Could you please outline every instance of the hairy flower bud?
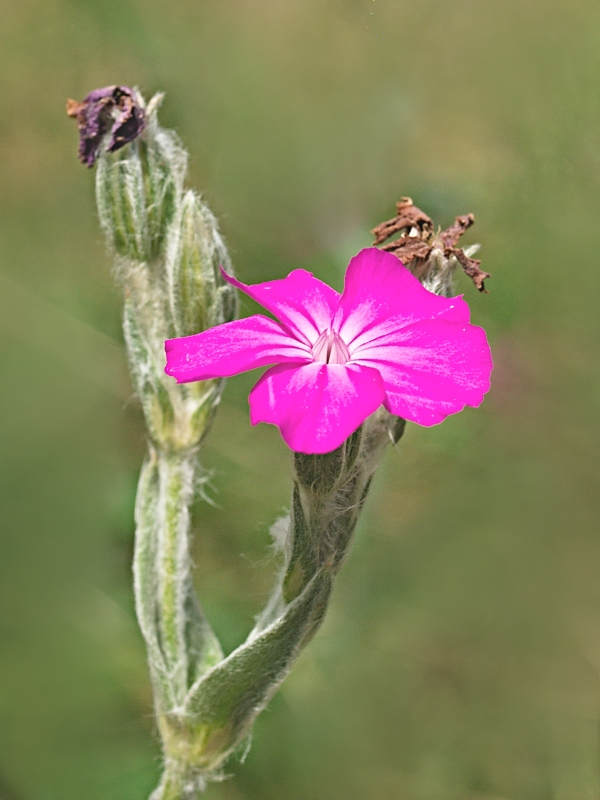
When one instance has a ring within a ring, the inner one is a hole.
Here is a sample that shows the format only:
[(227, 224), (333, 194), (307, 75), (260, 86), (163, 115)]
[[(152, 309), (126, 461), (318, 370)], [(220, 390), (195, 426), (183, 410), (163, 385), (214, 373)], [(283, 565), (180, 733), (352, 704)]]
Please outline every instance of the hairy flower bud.
[(119, 256), (135, 261), (150, 262), (160, 255), (170, 225), (176, 214), (179, 197), (182, 193), (188, 157), (175, 133), (159, 128), (156, 118), (157, 103), (153, 102), (144, 133), (127, 147), (112, 153), (109, 146), (97, 162), (96, 195), (99, 217), (109, 245)]
[(220, 268), (229, 268), (229, 258), (218, 230), (215, 217), (197, 194), (189, 190), (183, 197), (179, 218), (172, 227), (167, 250), (167, 275), (170, 307), (175, 331), (178, 336), (191, 335), (235, 318), (237, 302), (234, 288), (223, 280)]
[(145, 202), (144, 177), (137, 143), (132, 143), (129, 148), (113, 153), (106, 152), (98, 161), (96, 184), (96, 199), (100, 223), (109, 246), (119, 256), (135, 261), (146, 261), (149, 255), (147, 220)]
[(156, 112), (163, 96), (159, 95), (149, 104), (147, 130), (139, 141), (140, 157), (144, 166), (145, 184), (145, 199), (149, 245), (151, 260), (163, 252), (168, 236), (170, 227), (176, 216), (183, 192), (183, 186), (187, 168), (188, 156), (176, 134), (172, 131), (159, 128)]
[(207, 380), (188, 387), (178, 387), (164, 375), (164, 340), (175, 335), (193, 334), (234, 319), (237, 311), (236, 290), (222, 279), (221, 268), (232, 269), (216, 220), (204, 202), (193, 191), (183, 191), (188, 157), (175, 132), (160, 128), (157, 113), (164, 95), (157, 93), (147, 105), (138, 91), (127, 87), (108, 87), (90, 92), (81, 104), (69, 100), (66, 112), (77, 120), (80, 133), (80, 157), (89, 167), (97, 163), (96, 194), (100, 222), (115, 258), (116, 275), (125, 292), (124, 331), (134, 386), (142, 404), (150, 437), (157, 448), (175, 453), (196, 448), (209, 427), (223, 388), (223, 380)]

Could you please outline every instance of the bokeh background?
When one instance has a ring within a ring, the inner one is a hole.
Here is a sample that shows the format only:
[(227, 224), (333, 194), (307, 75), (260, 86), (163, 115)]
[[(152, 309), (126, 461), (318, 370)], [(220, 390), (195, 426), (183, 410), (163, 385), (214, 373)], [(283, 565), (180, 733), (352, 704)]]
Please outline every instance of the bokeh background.
[[(191, 154), (190, 185), (201, 189), (221, 221), (239, 276), (250, 282), (283, 276), (294, 267), (306, 267), (340, 288), (347, 259), (370, 240), (368, 229), (393, 214), (396, 199), (408, 194), (444, 227), (458, 214), (474, 211), (478, 222), (464, 241), (481, 242), (490, 295), (479, 295), (463, 276), (457, 283), (472, 307), (473, 320), (488, 329), (496, 362), (492, 390), (481, 408), (468, 410), (429, 430), (411, 425), (397, 450), (389, 452), (377, 479), (324, 626), (257, 725), (252, 750), (233, 778), (206, 791), (207, 800), (581, 800), (600, 797), (600, 499), (600, 312), (600, 6), (593, 0), (0, 0), (0, 800), (144, 800), (158, 778), (160, 765), (142, 642), (134, 621), (130, 572), (134, 491), (146, 440), (124, 366), (118, 298), (95, 216), (92, 173), (78, 163), (75, 124), (64, 115), (65, 99), (114, 82), (140, 86), (146, 94), (165, 89), (162, 123), (178, 130)], [(268, 528), (287, 506), (290, 457), (275, 429), (247, 423), (247, 392), (257, 375), (231, 379), (203, 457), (212, 479), (213, 506), (197, 504), (194, 551), (198, 592), (228, 650), (240, 643), (266, 596), (273, 572)]]

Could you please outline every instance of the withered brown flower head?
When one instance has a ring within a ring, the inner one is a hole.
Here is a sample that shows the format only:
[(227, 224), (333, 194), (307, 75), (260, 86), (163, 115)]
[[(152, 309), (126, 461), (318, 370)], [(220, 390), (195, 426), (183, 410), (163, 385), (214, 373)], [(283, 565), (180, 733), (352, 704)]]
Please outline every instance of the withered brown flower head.
[[(457, 247), (460, 237), (475, 221), (473, 214), (457, 216), (453, 224), (445, 230), (436, 232), (432, 219), (414, 204), (411, 198), (403, 197), (397, 204), (397, 216), (380, 224), (371, 231), (375, 238), (374, 245), (397, 256), (418, 278), (422, 277), (428, 269), (430, 256), (434, 249), (439, 249), (447, 260), (456, 259), (480, 292), (486, 292), (484, 281), (492, 276), (480, 269), (480, 260), (468, 257), (462, 248)], [(387, 241), (392, 235), (401, 231), (401, 236), (388, 243)]]
[(79, 150), (79, 159), (89, 167), (93, 166), (97, 158), (103, 137), (110, 132), (111, 137), (107, 148), (109, 152), (114, 152), (136, 138), (145, 128), (145, 112), (135, 91), (127, 86), (109, 86), (90, 92), (81, 103), (71, 99), (67, 101), (66, 109), (68, 116), (76, 119), (80, 135)]

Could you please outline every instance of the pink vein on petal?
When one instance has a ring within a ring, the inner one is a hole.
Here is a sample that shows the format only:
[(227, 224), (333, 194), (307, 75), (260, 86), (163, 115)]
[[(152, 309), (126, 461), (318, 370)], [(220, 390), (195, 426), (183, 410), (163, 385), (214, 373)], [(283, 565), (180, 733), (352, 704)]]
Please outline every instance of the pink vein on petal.
[(330, 327), (332, 319), (338, 307), (340, 296), (335, 290), (316, 278), (308, 271), (301, 269), (294, 270), (286, 278), (251, 285), (247, 285), (230, 276), (221, 269), (224, 278), (264, 307), (285, 325), (293, 335), (312, 345), (322, 331)]
[(385, 405), (391, 413), (426, 426), (440, 422), (447, 416), (463, 409), (465, 405), (478, 406), (489, 389), (492, 360), (484, 329), (471, 325), (460, 325), (440, 319), (421, 321), (362, 347), (355, 358), (357, 363), (377, 369), (383, 378), (387, 397)]
[(368, 248), (359, 252), (350, 262), (347, 270), (344, 289), (334, 323), (334, 329), (338, 331), (352, 352), (354, 348), (389, 332), (423, 319), (445, 319), (457, 323), (468, 323), (470, 316), (469, 308), (461, 297), (443, 298), (428, 291), (402, 264), (396, 256), (376, 248)]
[(284, 364), (273, 367), (264, 374), (250, 393), (251, 423), (267, 422), (279, 426), (284, 439), (291, 449), (297, 452), (316, 454), (330, 452), (338, 447), (384, 402), (385, 394), (382, 380), (377, 370), (366, 366), (329, 364), (315, 362), (299, 366)]
[(282, 362), (303, 362), (311, 358), (310, 349), (290, 335), (280, 323), (261, 315), (255, 315), (247, 318), (216, 326), (194, 335), (168, 340), (164, 343), (167, 359), (166, 373), (176, 378), (179, 383), (203, 380), (218, 377), (227, 377), (259, 367)]

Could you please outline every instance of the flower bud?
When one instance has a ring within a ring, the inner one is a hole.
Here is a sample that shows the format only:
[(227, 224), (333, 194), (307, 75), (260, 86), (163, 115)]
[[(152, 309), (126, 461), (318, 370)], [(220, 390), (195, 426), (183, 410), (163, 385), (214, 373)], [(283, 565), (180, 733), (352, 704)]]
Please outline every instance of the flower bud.
[(156, 258), (164, 249), (168, 235), (169, 227), (176, 216), (178, 204), (182, 196), (184, 179), (187, 168), (188, 156), (175, 132), (159, 128), (156, 110), (159, 104), (153, 101), (147, 106), (150, 110), (146, 132), (139, 142), (140, 155), (144, 177), (145, 201), (147, 220), (149, 255), (151, 259)]
[(97, 161), (96, 196), (100, 221), (110, 247), (121, 257), (134, 261), (149, 262), (158, 257), (162, 250), (169, 226), (175, 216), (187, 165), (187, 155), (174, 132), (159, 128), (156, 116), (159, 100), (149, 103), (144, 132), (126, 147), (122, 146), (116, 153), (106, 141)]
[(190, 190), (184, 195), (178, 220), (172, 225), (167, 250), (166, 267), (170, 308), (176, 336), (191, 335), (235, 318), (237, 302), (234, 288), (225, 282), (221, 276), (220, 267), (230, 269), (229, 259), (217, 227), (216, 219), (198, 195)]
[(104, 152), (98, 160), (96, 178), (96, 199), (100, 223), (110, 248), (122, 257), (134, 261), (146, 261), (149, 253), (147, 218), (145, 199), (144, 177), (137, 142), (116, 153)]

